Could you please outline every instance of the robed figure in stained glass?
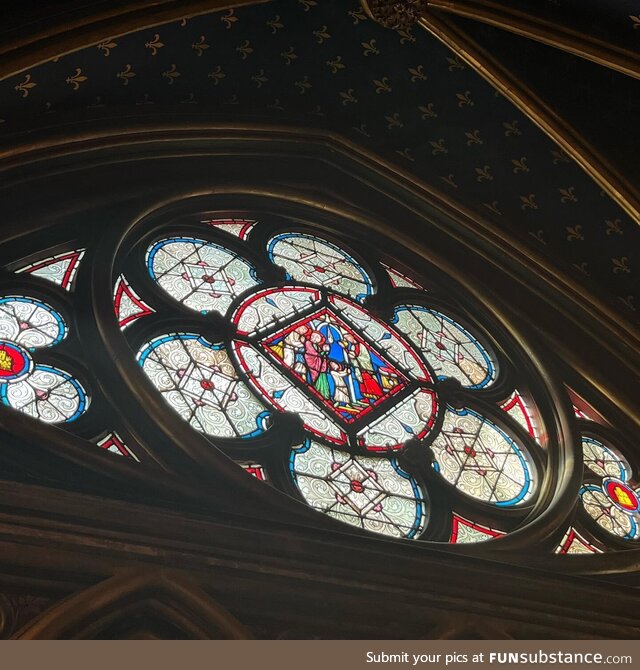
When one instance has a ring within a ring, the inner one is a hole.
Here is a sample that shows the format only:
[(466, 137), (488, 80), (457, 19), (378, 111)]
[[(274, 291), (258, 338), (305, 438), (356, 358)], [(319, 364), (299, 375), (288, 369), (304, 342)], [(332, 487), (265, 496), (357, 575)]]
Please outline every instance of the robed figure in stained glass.
[(335, 315), (326, 309), (289, 329), (267, 338), (264, 345), (287, 368), (312, 389), (344, 419), (351, 421), (364, 411), (376, 405), (388, 395), (400, 389), (403, 385), (401, 375), (370, 346)]

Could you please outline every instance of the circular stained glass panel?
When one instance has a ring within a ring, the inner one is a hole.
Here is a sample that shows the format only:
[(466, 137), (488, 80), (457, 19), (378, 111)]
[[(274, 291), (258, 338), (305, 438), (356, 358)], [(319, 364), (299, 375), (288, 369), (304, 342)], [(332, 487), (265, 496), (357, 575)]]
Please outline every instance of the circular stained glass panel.
[(437, 470), (443, 478), (467, 495), (482, 501), (499, 506), (511, 506), (523, 503), (534, 494), (533, 467), (529, 456), (525, 449), (517, 444), (507, 433), (490, 420), (469, 409), (457, 410), (449, 408), (446, 412), (441, 431), (431, 446), (435, 458)]
[(257, 436), (267, 429), (269, 414), (239, 378), (223, 345), (210, 343), (196, 334), (174, 333), (157, 337), (143, 346), (138, 353), (138, 360), (147, 376), (171, 407), (186, 421), (199, 432), (222, 438), (245, 438)]
[(150, 275), (158, 285), (174, 299), (192, 309), (205, 313), (212, 311), (224, 314), (234, 299), (246, 290), (258, 284), (253, 266), (236, 254), (218, 245), (200, 239), (185, 237), (175, 237), (157, 241), (147, 250), (147, 267)]
[(55, 310), (44, 302), (35, 299), (24, 297), (5, 297), (0, 300), (0, 339), (10, 341), (29, 349), (34, 349), (53, 346), (59, 343), (67, 334), (67, 327), (61, 315)]
[[(637, 511), (632, 511), (620, 506), (620, 493), (627, 494), (622, 487), (626, 488), (620, 481), (617, 486), (621, 493), (606, 490), (599, 486), (593, 485), (584, 485), (580, 491), (581, 500), (583, 507), (589, 516), (602, 528), (608, 533), (617, 538), (628, 540), (640, 540), (640, 516)], [(637, 494), (633, 493), (633, 500), (637, 501)], [(625, 505), (627, 496), (625, 494)]]
[(268, 252), (272, 262), (284, 268), (292, 279), (326, 288), (352, 297), (359, 300), (373, 293), (373, 284), (367, 272), (351, 255), (336, 245), (320, 238), (308, 234), (296, 233), (285, 233), (273, 237), (268, 244)]
[(496, 366), (485, 347), (467, 330), (450, 317), (438, 311), (424, 307), (404, 305), (396, 308), (393, 321), (400, 332), (406, 336), (423, 354), (440, 378), (451, 377), (458, 380), (464, 388), (477, 389), (489, 386), (496, 379)]
[(302, 496), (310, 506), (348, 524), (393, 537), (415, 537), (424, 528), (427, 514), (426, 496), (416, 481), (400, 468), (395, 460), (356, 456), (307, 439), (304, 446), (291, 450), (290, 467), (293, 478)]
[(591, 437), (582, 436), (582, 446), (584, 463), (592, 472), (601, 477), (616, 477), (624, 481), (630, 479), (631, 475), (631, 467), (624, 457), (614, 449)]
[(61, 423), (74, 421), (85, 411), (89, 403), (88, 395), (80, 383), (68, 373), (48, 365), (36, 365), (32, 373), (21, 381), (4, 384), (0, 387), (0, 398), (4, 404), (47, 423)]

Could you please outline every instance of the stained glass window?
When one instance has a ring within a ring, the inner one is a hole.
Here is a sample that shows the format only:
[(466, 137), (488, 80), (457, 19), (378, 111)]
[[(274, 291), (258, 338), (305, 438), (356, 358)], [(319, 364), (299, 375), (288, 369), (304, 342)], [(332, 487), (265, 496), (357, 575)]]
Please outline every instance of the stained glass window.
[(292, 279), (321, 286), (350, 296), (357, 299), (361, 299), (373, 293), (372, 281), (362, 266), (348, 253), (334, 244), (311, 235), (296, 233), (280, 234), (271, 239), (268, 245), (268, 252), (273, 262), (284, 268)]
[(228, 219), (217, 219), (203, 220), (202, 223), (226, 232), (243, 240), (247, 239), (249, 234), (257, 222), (253, 220), (245, 219), (239, 219), (232, 218)]
[(265, 468), (261, 464), (250, 462), (236, 461), (246, 472), (254, 477), (260, 481), (267, 481), (268, 477)]
[[(628, 459), (607, 439), (600, 439), (593, 434), (582, 434), (581, 441), (584, 469), (583, 483), (580, 493), (581, 506), (589, 521), (596, 524), (593, 533), (599, 538), (604, 530), (604, 536), (630, 541), (640, 541), (640, 488), (634, 478), (634, 471)], [(603, 429), (593, 424), (595, 431)]]
[(582, 436), (582, 442), (583, 456), (584, 464), (593, 472), (600, 477), (613, 477), (624, 480), (630, 479), (631, 475), (631, 467), (625, 458), (612, 447), (607, 446), (600, 441), (588, 436)]
[(62, 342), (68, 333), (68, 329), (60, 313), (49, 305), (39, 300), (24, 296), (7, 296), (0, 298), (0, 400), (5, 405), (46, 423), (69, 423), (80, 417), (88, 407), (89, 397), (82, 385), (72, 374), (51, 365), (38, 363), (39, 349), (50, 348)]
[(311, 306), (320, 304), (321, 298), (320, 292), (314, 288), (292, 287), (286, 287), (265, 290), (255, 293), (252, 297), (242, 303), (233, 316), (232, 320), (236, 327), (239, 334), (250, 335), (262, 332), (276, 324), (282, 322), (293, 316), (308, 310)]
[(385, 269), (389, 277), (391, 283), (394, 288), (414, 288), (420, 290), (425, 290), (422, 286), (399, 271), (392, 267), (384, 263), (380, 263)]
[(234, 299), (246, 290), (257, 285), (254, 268), (249, 263), (232, 252), (219, 245), (199, 239), (186, 237), (160, 239), (150, 247), (147, 253), (147, 268), (154, 281), (173, 298), (191, 309), (204, 313), (213, 311), (224, 314)]
[(554, 553), (563, 554), (587, 554), (602, 553), (601, 550), (596, 547), (586, 539), (574, 528), (570, 527), (565, 534), (562, 540), (556, 549)]
[(417, 306), (402, 306), (397, 308), (394, 320), (398, 328), (423, 354), (430, 362), (433, 368), (441, 378), (450, 377), (458, 380), (465, 388), (484, 388), (496, 379), (496, 366), (485, 347), (468, 330), (448, 316), (435, 310)]
[(612, 478), (604, 479), (602, 486), (598, 486), (589, 484), (582, 487), (580, 491), (582, 505), (589, 516), (608, 533), (616, 537), (627, 540), (640, 540), (640, 501), (638, 497), (638, 493), (625, 483)]
[(358, 432), (357, 440), (359, 445), (369, 450), (378, 452), (399, 450), (410, 439), (422, 439), (428, 434), (435, 421), (438, 407), (435, 394), (426, 388), (415, 391), (379, 418), (373, 421), (365, 428)]
[(261, 341), (262, 348), (283, 367), (287, 369), (330, 409), (349, 423), (373, 409), (387, 398), (406, 387), (407, 379), (393, 364), (383, 358), (354, 330), (344, 321), (325, 308), (307, 317), (298, 321)]
[(372, 343), (379, 347), (384, 354), (393, 360), (399, 368), (416, 379), (425, 382), (432, 382), (430, 374), (414, 350), (397, 332), (356, 304), (336, 296), (330, 296), (328, 301), (344, 316)]
[(504, 535), (505, 533), (468, 520), (461, 516), (454, 514), (452, 521), (452, 529), (450, 539), (450, 543), (466, 544), (471, 543), (484, 542)]
[(416, 481), (400, 468), (395, 460), (355, 456), (308, 439), (304, 445), (293, 450), (291, 455), (290, 466), (295, 482), (305, 500), (313, 507), (349, 524), (394, 537), (415, 537), (424, 526), (427, 515), (427, 504), (425, 495)]
[[(426, 367), (407, 342), (360, 306), (344, 298), (328, 293), (328, 306), (313, 310), (323, 298), (318, 290), (286, 287), (258, 292), (240, 304), (233, 316), (239, 334), (251, 336), (264, 355), (259, 354), (250, 344), (239, 341), (234, 343), (236, 356), (257, 392), (265, 394), (275, 408), (299, 413), (311, 433), (338, 443), (347, 439), (346, 432), (339, 426), (362, 425), (366, 417), (385, 407), (388, 411), (357, 432), (357, 443), (373, 451), (398, 450), (408, 439), (425, 437), (437, 417), (437, 401), (432, 388), (415, 389), (407, 394), (416, 383), (431, 385), (432, 380)], [(392, 402), (397, 396), (405, 396), (403, 400)], [(297, 319), (303, 311), (308, 315)]]
[[(500, 517), (502, 507), (525, 514), (537, 492), (540, 468), (529, 452), (538, 446), (511, 433), (508, 422), (472, 409), (456, 410), (449, 403), (448, 378), (457, 379), (470, 403), (478, 392), (492, 390), (501, 373), (488, 338), (476, 331), (472, 320), (451, 316), (460, 310), (429, 306), (430, 293), (390, 262), (368, 258), (366, 266), (347, 245), (308, 232), (288, 231), (257, 216), (232, 218), (214, 217), (195, 221), (200, 233), (175, 235), (169, 226), (161, 227), (154, 242), (146, 247), (145, 268), (156, 288), (144, 287), (145, 301), (125, 276), (140, 277), (139, 257), (133, 254), (119, 271), (114, 290), (114, 307), (121, 327), (130, 338), (141, 368), (172, 410), (256, 478), (266, 479), (265, 454), (270, 468), (282, 448), (281, 422), (274, 416), (283, 413), (297, 415), (306, 439), (291, 451), (288, 472), (301, 500), (331, 517), (357, 527), (393, 537), (429, 539), (431, 513), (427, 484), (435, 469), (450, 497), (450, 507), (468, 506), (470, 499), (485, 503), (482, 518), (495, 514), (495, 523), (484, 526), (454, 512), (450, 543), (496, 539), (515, 523)], [(539, 440), (537, 419), (521, 392), (512, 386), (506, 396), (504, 382), (492, 403), (520, 423), (528, 435)], [(188, 332), (163, 329), (167, 306), (153, 301), (154, 290), (159, 301), (166, 294), (193, 312)], [(386, 273), (392, 288), (387, 306), (380, 303), (376, 288)], [(417, 304), (393, 304), (404, 288), (413, 290)], [(127, 446), (115, 435), (106, 442), (120, 454)], [(126, 326), (143, 317), (145, 326), (130, 331)], [(208, 313), (214, 312), (223, 319), (209, 320)], [(246, 458), (239, 459), (238, 448), (246, 449)], [(281, 486), (278, 476), (271, 484)]]
[(134, 460), (138, 460), (130, 448), (126, 445), (124, 441), (117, 432), (113, 431), (97, 441), (97, 445), (103, 449), (112, 453), (129, 458), (133, 458)]
[(150, 314), (154, 311), (148, 306), (132, 288), (123, 275), (119, 276), (114, 289), (114, 307), (119, 324), (123, 330), (130, 325), (136, 320)]
[(502, 409), (515, 419), (529, 434), (533, 438), (539, 443), (542, 442), (536, 419), (534, 414), (521, 394), (516, 389), (507, 400), (500, 405)]
[[(317, 226), (312, 221), (313, 206), (288, 202), (279, 213), (273, 195), (250, 195), (255, 211), (241, 210), (228, 192), (165, 206), (137, 220), (110, 220), (109, 234), (99, 238), (89, 227), (68, 226), (63, 239), (51, 240), (53, 229), (47, 231), (46, 244), (56, 244), (38, 254), (30, 238), (27, 251), (4, 268), (4, 289), (0, 298), (0, 409), (9, 435), (26, 426), (39, 433), (47, 429), (31, 420), (57, 424), (56, 437), (70, 433), (69, 452), (84, 442), (87, 464), (101, 463), (107, 476), (129, 471), (141, 480), (152, 470), (187, 480), (195, 465), (214, 487), (235, 467), (269, 486), (257, 485), (238, 471), (220, 490), (235, 483), (245, 502), (275, 500), (273, 507), (323, 528), (425, 542), (467, 544), (464, 553), (483, 555), (494, 542), (498, 551), (524, 548), (529, 525), (558, 514), (558, 526), (545, 528), (547, 540), (536, 548), (545, 552), (566, 532), (557, 552), (591, 554), (636, 548), (640, 539), (640, 488), (635, 446), (623, 440), (611, 403), (600, 403), (566, 362), (555, 367), (542, 339), (538, 344), (514, 337), (517, 314), (509, 312), (513, 286), (500, 295), (497, 280), (481, 303), (482, 286), (466, 291), (465, 268), (434, 261), (440, 253), (409, 249), (365, 222), (342, 221), (332, 207), (323, 210)], [(556, 403), (565, 368), (568, 372), (565, 402)], [(580, 487), (573, 476), (582, 456), (584, 467)], [(100, 459), (97, 447), (115, 456)]]
[(72, 288), (74, 279), (78, 270), (81, 261), (85, 252), (84, 248), (67, 252), (44, 258), (16, 270), (17, 273), (28, 273), (54, 283), (68, 291)]
[(0, 398), (4, 404), (46, 423), (59, 423), (75, 421), (88, 407), (88, 396), (79, 381), (66, 372), (49, 365), (36, 365), (24, 379), (20, 379), (0, 385)]
[(433, 443), (432, 447), (440, 475), (467, 495), (500, 506), (512, 506), (523, 502), (533, 494), (534, 488), (533, 467), (525, 449), (517, 444), (506, 432), (487, 418), (470, 409), (456, 410), (448, 407), (441, 432)]
[(275, 408), (280, 410), (299, 414), (306, 428), (312, 433), (339, 444), (346, 443), (347, 437), (341, 428), (300, 389), (263, 356), (250, 346), (240, 342), (235, 342), (235, 352), (241, 366), (250, 379), (256, 391), (260, 394)]
[(26, 297), (9, 296), (0, 299), (0, 338), (13, 342), (30, 350), (38, 348), (54, 346), (66, 337), (68, 331), (62, 316), (55, 310), (44, 302)]
[[(485, 319), (479, 319), (440, 284), (441, 271), (420, 262), (420, 283), (413, 278), (409, 257), (394, 262), (391, 242), (354, 250), (345, 242), (271, 214), (180, 216), (178, 229), (167, 218), (130, 235), (114, 260), (113, 307), (119, 327), (141, 369), (141, 381), (127, 379), (128, 384), (148, 383), (166, 402), (168, 422), (182, 420), (252, 476), (348, 526), (390, 537), (463, 543), (490, 542), (525, 523), (538, 495), (548, 456), (540, 447), (542, 434), (548, 440), (532, 385), (521, 377), (519, 363), (526, 354), (502, 331), (496, 337)], [(91, 398), (70, 363), (79, 355), (74, 316), (55, 307), (54, 291), (70, 290), (84, 250), (44, 256), (21, 270), (50, 280), (51, 303), (21, 294), (0, 297), (0, 396), (2, 403), (38, 419), (68, 425), (88, 410)], [(591, 438), (584, 445), (586, 470), (599, 482), (587, 481), (579, 502), (586, 516), (608, 504), (625, 515), (624, 535), (633, 536), (633, 514), (621, 511), (626, 494), (632, 504), (635, 493), (630, 464), (610, 444)], [(115, 430), (89, 438), (102, 449), (135, 461), (137, 455)], [(43, 359), (40, 351), (54, 347), (69, 366)], [(127, 425), (124, 417), (102, 418), (98, 425)], [(84, 436), (96, 420), (76, 424)], [(629, 490), (608, 485), (613, 477)], [(59, 304), (67, 304), (82, 293), (75, 292)], [(143, 447), (153, 457), (153, 443)]]
[(138, 355), (138, 360), (149, 379), (173, 409), (186, 421), (201, 433), (223, 438), (246, 438), (258, 435), (268, 428), (269, 414), (239, 378), (222, 344), (212, 344), (196, 334), (172, 333), (157, 337), (143, 346)]

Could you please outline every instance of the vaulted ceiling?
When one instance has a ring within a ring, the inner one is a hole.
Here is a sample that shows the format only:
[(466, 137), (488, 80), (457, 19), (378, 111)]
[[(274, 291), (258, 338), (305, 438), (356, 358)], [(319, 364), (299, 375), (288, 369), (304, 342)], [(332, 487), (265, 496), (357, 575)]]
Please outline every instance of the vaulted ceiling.
[[(368, 17), (357, 0), (276, 0), (167, 22), (121, 35), (106, 35), (97, 43), (23, 70), (0, 81), (0, 142), (5, 148), (28, 137), (34, 128), (96, 118), (143, 116), (170, 113), (213, 119), (295, 125), (332, 130), (373, 152), (417, 180), (424, 181), (555, 262), (587, 290), (606, 299), (624, 318), (633, 319), (640, 304), (639, 269), (640, 231), (637, 222), (531, 120), (465, 62), (420, 25), (404, 31), (387, 30)], [(633, 148), (638, 146), (638, 79), (461, 15), (449, 19), (495, 57), (599, 150), (617, 169), (632, 178), (639, 174)], [(603, 41), (618, 39), (618, 46), (637, 51), (640, 35), (631, 2), (617, 3), (614, 12), (602, 1), (577, 2), (566, 0), (541, 2), (522, 1), (501, 4), (565, 25)], [(29, 32), (28, 16), (47, 15), (43, 6), (29, 8), (27, 3), (13, 13), (11, 37)], [(85, 13), (106, 3), (83, 4)]]

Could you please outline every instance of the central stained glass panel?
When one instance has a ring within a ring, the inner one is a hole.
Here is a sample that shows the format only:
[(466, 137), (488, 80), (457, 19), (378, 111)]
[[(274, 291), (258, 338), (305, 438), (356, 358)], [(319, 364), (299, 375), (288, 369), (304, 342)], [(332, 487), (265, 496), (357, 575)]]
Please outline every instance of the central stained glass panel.
[(333, 412), (349, 423), (381, 404), (386, 398), (399, 392), (408, 385), (406, 377), (376, 351), (351, 327), (328, 309), (325, 308), (262, 340), (261, 345), (280, 365), (288, 370)]

